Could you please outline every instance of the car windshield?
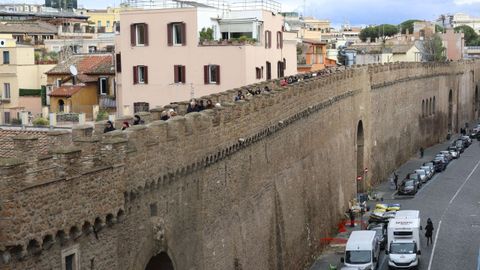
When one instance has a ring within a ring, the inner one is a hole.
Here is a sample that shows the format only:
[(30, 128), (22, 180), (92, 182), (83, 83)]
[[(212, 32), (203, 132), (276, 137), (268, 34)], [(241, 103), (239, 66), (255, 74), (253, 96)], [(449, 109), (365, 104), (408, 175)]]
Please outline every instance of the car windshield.
[(458, 150), (454, 147), (449, 147), (448, 150), (453, 151), (455, 151)]
[(429, 171), (430, 169), (430, 167), (426, 166), (420, 168), (424, 169), (422, 170)]
[(431, 167), (433, 166), (433, 163), (427, 163), (423, 165)]
[(417, 179), (418, 177), (419, 176), (415, 173), (411, 173), (413, 174), (410, 174), (409, 179)]
[(456, 141), (456, 145), (459, 146), (463, 146), (463, 141), (459, 140), (460, 141)]
[(421, 175), (425, 175), (427, 173), (423, 170), (417, 170), (416, 173)]
[(395, 254), (412, 254), (416, 253), (416, 244), (414, 243), (392, 243), (390, 247), (390, 253)]
[(371, 251), (365, 251), (359, 250), (357, 251), (346, 251), (346, 263), (353, 264), (365, 264), (370, 262), (371, 260)]
[(414, 186), (414, 181), (412, 180), (410, 180), (402, 183), (404, 184), (402, 185), (407, 186)]

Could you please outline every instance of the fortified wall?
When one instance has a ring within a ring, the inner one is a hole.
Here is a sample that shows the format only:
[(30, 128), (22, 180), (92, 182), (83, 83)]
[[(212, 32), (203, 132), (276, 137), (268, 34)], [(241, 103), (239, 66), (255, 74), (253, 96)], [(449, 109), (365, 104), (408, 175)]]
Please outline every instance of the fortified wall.
[[(173, 269), (301, 269), (324, 244), (322, 239), (330, 236), (356, 192), (356, 177), (361, 175), (365, 178), (359, 188), (365, 190), (371, 185), (380, 181), (419, 149), (443, 140), (450, 128), (453, 132), (478, 118), (479, 99), (477, 86), (480, 62), (464, 61), (432, 64), (413, 63), (361, 66), (333, 71), (283, 87), (273, 81), (245, 87), (273, 86), (273, 91), (252, 97), (248, 100), (233, 102), (237, 89), (205, 97), (221, 103), (222, 107), (175, 117), (166, 121), (159, 120), (162, 107), (142, 115), (147, 124), (102, 134), (104, 123), (74, 127), (72, 132), (53, 131), (48, 134), (51, 145), (47, 153), (43, 152), (38, 138), (31, 136), (14, 137), (15, 157), (0, 159), (0, 269), (64, 269), (73, 262), (77, 269), (172, 269), (165, 266), (170, 263)], [(187, 101), (167, 106), (185, 112)]]

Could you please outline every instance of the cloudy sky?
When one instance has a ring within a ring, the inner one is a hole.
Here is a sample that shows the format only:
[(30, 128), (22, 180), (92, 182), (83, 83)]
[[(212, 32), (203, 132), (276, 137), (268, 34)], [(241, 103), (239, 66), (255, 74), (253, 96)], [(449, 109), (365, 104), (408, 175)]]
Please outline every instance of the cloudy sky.
[[(332, 23), (337, 25), (348, 21), (351, 25), (372, 24), (388, 23), (397, 24), (408, 19), (422, 19), (431, 20), (437, 18), (439, 14), (446, 13), (464, 12), (476, 16), (480, 16), (480, 0), (335, 0), (305, 0), (305, 10), (303, 0), (275, 0), (281, 2), (284, 11), (297, 11), (301, 13), (305, 11), (305, 15), (320, 18), (330, 19)], [(121, 0), (78, 0), (79, 5), (82, 5), (87, 8), (102, 8), (119, 4)], [(13, 0), (17, 2), (30, 2), (45, 3), (42, 0)], [(11, 2), (7, 0), (0, 0), (0, 2), (6, 1)], [(242, 1), (240, 0), (230, 0), (233, 1)]]

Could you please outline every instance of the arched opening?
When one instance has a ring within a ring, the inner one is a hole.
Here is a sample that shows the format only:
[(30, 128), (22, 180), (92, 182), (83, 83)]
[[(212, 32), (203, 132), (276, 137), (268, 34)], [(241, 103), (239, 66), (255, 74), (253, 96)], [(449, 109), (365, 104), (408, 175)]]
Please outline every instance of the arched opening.
[(448, 100), (448, 130), (450, 131), (452, 130), (453, 112), (453, 92), (450, 88)]
[(430, 98), (429, 101), (429, 115), (432, 115), (433, 113), (432, 106), (433, 108), (432, 103), (432, 98)]
[(147, 265), (145, 270), (174, 270), (173, 263), (167, 253), (163, 252), (162, 252), (157, 255), (151, 258)]
[(361, 120), (358, 122), (357, 129), (357, 134), (356, 139), (357, 147), (356, 145), (357, 155), (357, 186), (357, 192), (362, 193), (364, 190), (365, 177), (364, 170), (364, 135), (363, 124)]
[(422, 117), (425, 117), (425, 100), (422, 100)]
[(426, 99), (425, 114), (425, 116), (429, 116), (429, 108), (428, 110), (429, 106), (429, 101), (430, 100)]
[(436, 100), (434, 95), (433, 100), (433, 114), (435, 114), (436, 106)]
[(58, 101), (58, 108), (59, 112), (64, 112), (64, 106), (65, 104), (63, 100), (61, 99), (59, 100)]

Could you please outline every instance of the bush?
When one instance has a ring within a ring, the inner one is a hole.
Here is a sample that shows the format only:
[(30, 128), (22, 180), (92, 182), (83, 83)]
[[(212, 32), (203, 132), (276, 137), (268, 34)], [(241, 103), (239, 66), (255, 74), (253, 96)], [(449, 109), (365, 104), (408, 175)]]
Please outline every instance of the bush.
[(20, 125), (22, 124), (21, 119), (15, 118), (13, 120), (12, 118), (10, 123), (13, 125)]
[(213, 29), (211, 28), (204, 28), (206, 27), (202, 28), (199, 34), (200, 34), (200, 40), (201, 42), (206, 41), (212, 41), (213, 39)]
[(41, 117), (34, 119), (32, 122), (34, 126), (49, 126), (49, 120), (48, 120), (44, 118)]
[(107, 120), (108, 118), (108, 112), (103, 110), (101, 111), (99, 111), (97, 115), (96, 119), (97, 123), (99, 121)]

